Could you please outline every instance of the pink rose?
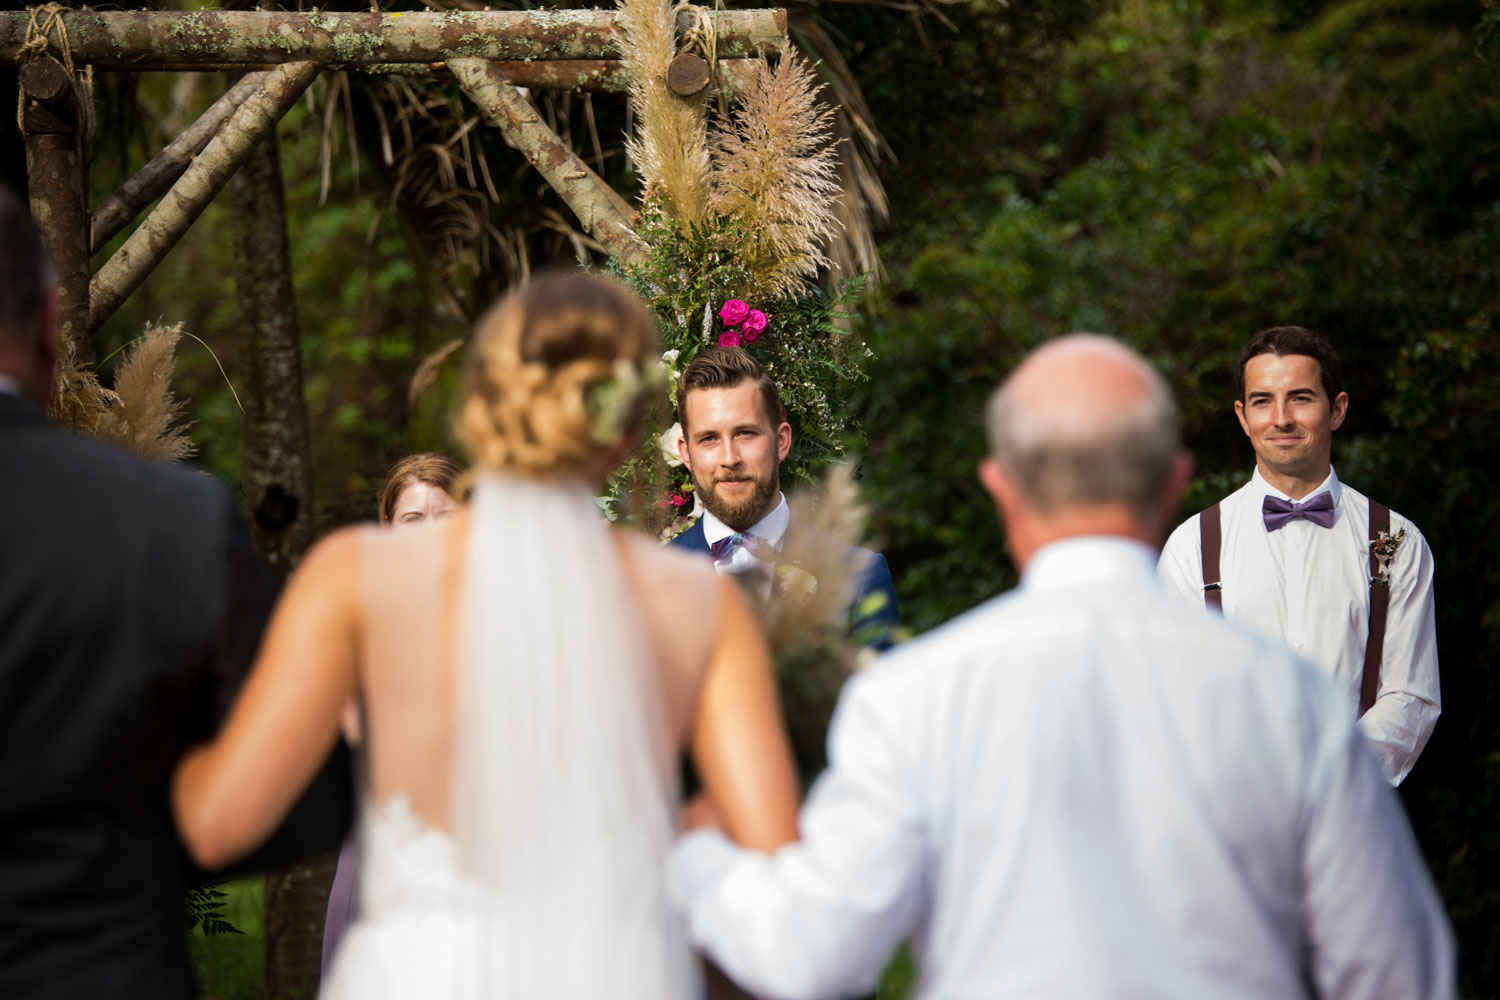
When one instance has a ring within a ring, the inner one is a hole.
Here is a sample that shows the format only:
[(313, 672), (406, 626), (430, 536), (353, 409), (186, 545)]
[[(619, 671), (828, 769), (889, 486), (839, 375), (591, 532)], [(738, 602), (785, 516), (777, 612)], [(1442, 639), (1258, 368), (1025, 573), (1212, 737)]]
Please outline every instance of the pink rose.
[(767, 319), (764, 313), (759, 310), (751, 309), (744, 321), (743, 328), (743, 339), (746, 344), (755, 342), (767, 326)]
[(719, 316), (726, 326), (736, 326), (743, 322), (750, 311), (748, 304), (742, 300), (732, 299), (725, 302), (720, 311)]
[(718, 345), (721, 347), (739, 347), (741, 343), (740, 335), (733, 329), (723, 331), (719, 338)]

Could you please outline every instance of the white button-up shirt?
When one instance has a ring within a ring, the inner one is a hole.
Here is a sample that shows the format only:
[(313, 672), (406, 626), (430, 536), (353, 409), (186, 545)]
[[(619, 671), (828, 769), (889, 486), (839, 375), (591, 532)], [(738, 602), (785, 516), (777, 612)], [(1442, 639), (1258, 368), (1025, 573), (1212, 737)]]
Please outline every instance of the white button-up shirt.
[[(769, 564), (742, 545), (732, 546), (728, 555), (713, 564), (720, 574), (749, 574), (755, 577), (762, 598), (767, 597), (773, 584), (773, 575)], [(781, 549), (790, 518), (790, 510), (784, 495), (779, 495), (779, 502), (771, 511), (744, 533), (761, 539), (777, 551)], [(702, 516), (705, 540), (711, 546), (716, 542), (735, 534), (734, 530), (725, 524), (706, 509)]]
[[(1256, 470), (1248, 484), (1221, 501), (1221, 570), (1223, 614), (1284, 643), (1329, 674), (1354, 705), (1358, 706), (1369, 627), (1369, 515), (1367, 498), (1340, 482), (1331, 468), (1326, 481), (1301, 501), (1328, 490), (1335, 500), (1335, 522), (1327, 529), (1299, 517), (1273, 532), (1265, 529), (1261, 511), (1264, 496), (1292, 499), (1270, 485)], [(1387, 780), (1394, 786), (1404, 780), (1428, 741), (1440, 711), (1432, 553), (1417, 527), (1392, 510), (1390, 532), (1407, 531), (1390, 565), (1390, 599), (1376, 702), (1358, 722), (1375, 751)], [(1204, 601), (1198, 515), (1174, 530), (1161, 556), (1159, 571), (1165, 585), (1201, 607)]]
[(1344, 693), (1277, 645), (1167, 596), (1155, 579), (1152, 551), (1122, 539), (1085, 537), (1047, 546), (1029, 564), (1018, 589), (887, 655), (852, 678), (842, 695), (829, 737), (830, 763), (802, 810), (801, 839), (770, 856), (738, 848), (717, 832), (698, 831), (681, 838), (670, 861), (671, 892), (696, 944), (751, 993), (772, 997), (839, 997), (870, 991), (895, 944), (915, 933), (920, 998), (1254, 998), (1303, 996), (1310, 981), (1324, 997), (1452, 997), (1455, 971), (1451, 935), (1404, 816), (1358, 732)]

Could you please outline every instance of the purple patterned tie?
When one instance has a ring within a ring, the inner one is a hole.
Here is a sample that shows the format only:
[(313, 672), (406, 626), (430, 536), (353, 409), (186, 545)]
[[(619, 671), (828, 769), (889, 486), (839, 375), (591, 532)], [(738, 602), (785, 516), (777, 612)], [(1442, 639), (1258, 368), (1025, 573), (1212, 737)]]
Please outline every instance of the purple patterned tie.
[(1268, 495), (1263, 498), (1262, 513), (1267, 532), (1278, 530), (1293, 519), (1304, 518), (1321, 527), (1331, 528), (1335, 519), (1335, 505), (1330, 491), (1323, 491), (1305, 502), (1299, 503)]
[(764, 539), (749, 533), (734, 533), (712, 543), (709, 548), (709, 552), (712, 559), (717, 562), (729, 557), (732, 553), (733, 547), (737, 544), (742, 545), (750, 551), (752, 555), (759, 555), (761, 548), (765, 543)]

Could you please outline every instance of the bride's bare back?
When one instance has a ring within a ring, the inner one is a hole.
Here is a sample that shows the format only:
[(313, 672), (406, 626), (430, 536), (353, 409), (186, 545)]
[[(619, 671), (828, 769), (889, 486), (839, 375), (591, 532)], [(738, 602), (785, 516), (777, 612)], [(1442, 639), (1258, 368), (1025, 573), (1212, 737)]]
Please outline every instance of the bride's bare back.
[[(340, 707), (351, 696), (364, 702), (370, 794), (377, 803), (403, 794), (420, 820), (437, 829), (449, 828), (455, 670), (470, 516), (466, 513), (402, 533), (356, 528), (333, 535), (312, 552), (283, 595), (249, 682), (217, 741), (195, 751), (180, 769), (173, 793), (180, 827), (198, 863), (216, 868), (249, 850), (272, 831), (335, 742)], [(661, 548), (648, 538), (615, 529), (609, 535), (647, 641), (673, 746), (690, 745), (697, 768), (735, 837), (748, 846), (769, 850), (795, 838), (796, 786), (768, 656), (756, 622), (734, 583), (717, 575), (707, 560)], [(588, 628), (588, 609), (579, 609), (577, 627)]]

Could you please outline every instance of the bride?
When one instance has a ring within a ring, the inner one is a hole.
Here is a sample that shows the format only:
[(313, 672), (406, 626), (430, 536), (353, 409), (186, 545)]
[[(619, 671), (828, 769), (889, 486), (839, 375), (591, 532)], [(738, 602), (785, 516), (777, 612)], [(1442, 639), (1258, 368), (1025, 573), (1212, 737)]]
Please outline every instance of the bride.
[(476, 466), (472, 504), (448, 519), (396, 533), (366, 527), (337, 532), (309, 553), (275, 611), (254, 670), (221, 734), (185, 757), (174, 778), (173, 805), (183, 837), (198, 864), (213, 869), (247, 852), (275, 828), (336, 741), (340, 709), (357, 696), (366, 712), (361, 903), (323, 993), (335, 997), (686, 997), (698, 992), (695, 967), (665, 898), (664, 857), (671, 842), (679, 756), (686, 748), (733, 836), (746, 846), (770, 851), (795, 837), (796, 784), (765, 644), (737, 586), (701, 561), (605, 523), (594, 501), (608, 475), (634, 445), (659, 349), (651, 316), (623, 287), (601, 277), (574, 273), (540, 277), (502, 301), (475, 327), (458, 430)]

